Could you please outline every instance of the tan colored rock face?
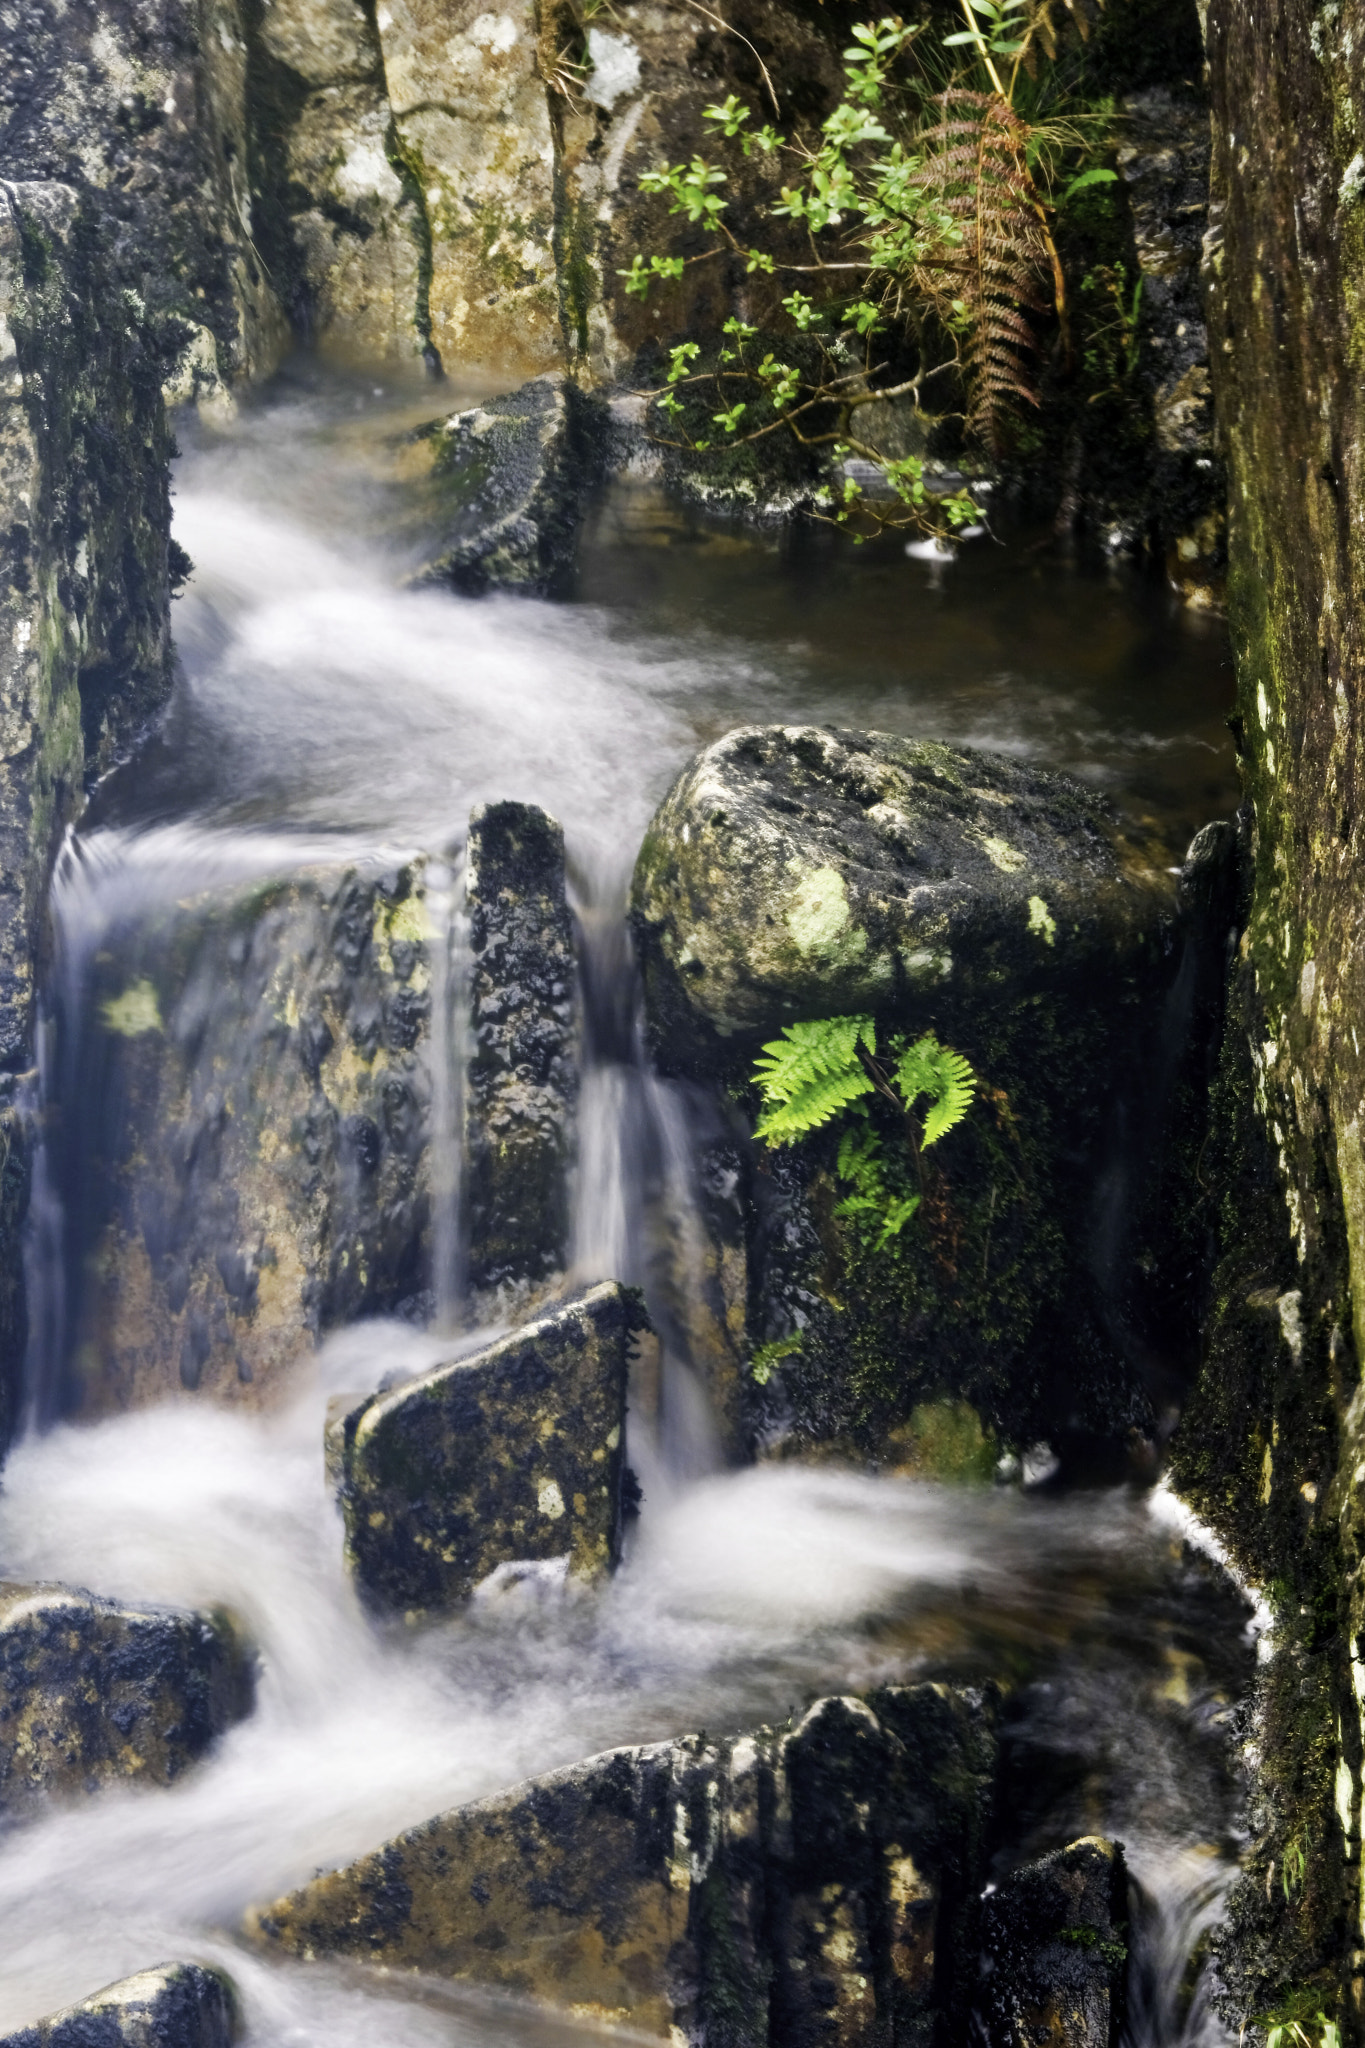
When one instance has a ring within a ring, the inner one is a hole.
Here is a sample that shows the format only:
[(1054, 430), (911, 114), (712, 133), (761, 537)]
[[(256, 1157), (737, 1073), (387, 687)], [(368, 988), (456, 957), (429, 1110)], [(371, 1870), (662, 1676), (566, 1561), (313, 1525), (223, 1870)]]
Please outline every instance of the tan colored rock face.
[(423, 196), (431, 250), (430, 337), (448, 368), (495, 361), (500, 371), (525, 376), (563, 366), (552, 233), (554, 217), (554, 145), (545, 85), (537, 69), (537, 24), (530, 0), (511, 0), (505, 9), (484, 7), (478, 0), (381, 0), (376, 17), (398, 143)]
[(277, 1396), (322, 1329), (412, 1296), (426, 1283), (429, 966), (425, 909), (415, 869), (384, 877), (328, 869), (173, 913), (101, 993), (98, 1018), (122, 1117), (92, 1179), (111, 1190), (110, 1209), (88, 1263), (86, 1312), (77, 1347), (75, 1405), (97, 1415), (187, 1392), (257, 1406)]
[(311, 1960), (335, 1955), (495, 1987), (681, 2045), (719, 2039), (756, 2048), (819, 2040), (839, 2048), (927, 2039), (941, 1985), (950, 1982), (956, 1921), (947, 1874), (972, 1885), (994, 1748), (978, 1708), (943, 1688), (926, 1686), (817, 1703), (791, 1732), (764, 1728), (728, 1741), (691, 1736), (645, 1748), (618, 1749), (438, 1818), (249, 1916), (255, 1938)]
[(78, 1793), (110, 1779), (149, 1779), (162, 1785), (172, 1781), (251, 1705), (250, 1659), (225, 1616), (127, 1607), (61, 1586), (0, 1583), (0, 1809), (12, 1809), (39, 1792)]

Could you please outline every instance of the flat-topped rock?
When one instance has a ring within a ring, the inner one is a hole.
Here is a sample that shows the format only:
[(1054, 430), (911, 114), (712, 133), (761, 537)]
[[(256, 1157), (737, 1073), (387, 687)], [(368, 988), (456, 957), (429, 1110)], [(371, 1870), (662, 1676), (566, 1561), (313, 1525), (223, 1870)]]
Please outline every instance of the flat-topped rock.
[(235, 2033), (235, 2003), (231, 1982), (222, 1971), (192, 1963), (168, 1963), (144, 1970), (111, 1985), (87, 1999), (63, 2009), (0, 2039), (0, 2048), (229, 2048)]
[(578, 1582), (609, 1573), (619, 1558), (626, 1386), (632, 1338), (648, 1327), (641, 1297), (616, 1283), (602, 1283), (487, 1347), (364, 1402), (334, 1425), (334, 1454), (339, 1465), (348, 1562), (367, 1599), (377, 1607), (414, 1616), (456, 1607), (492, 1577), (534, 1566)]
[(969, 750), (884, 735), (819, 727), (742, 727), (704, 750), (675, 781), (647, 831), (635, 869), (630, 910), (645, 975), (651, 1036), (667, 1064), (685, 1063), (802, 1018), (924, 1006), (978, 992), (996, 1002), (1016, 1001), (1038, 982), (1095, 972), (1130, 973), (1157, 948), (1174, 911), (1172, 883), (1126, 843), (1105, 801), (1072, 779)]
[(816, 1703), (791, 1731), (764, 1727), (729, 1740), (700, 1736), (612, 1751), (439, 1817), (250, 1916), (257, 1939), (305, 1959), (343, 1957), (498, 1988), (676, 2043), (769, 2044), (928, 2040), (943, 1989), (954, 1982), (953, 1949), (977, 1873), (995, 1752), (987, 1713), (965, 1695), (928, 1686)]
[(0, 1809), (13, 1807), (42, 1792), (83, 1793), (110, 1779), (145, 1779), (167, 1785), (200, 1757), (224, 1730), (250, 1710), (254, 1680), (249, 1652), (223, 1613), (181, 1612), (125, 1605), (61, 1585), (0, 1583)]

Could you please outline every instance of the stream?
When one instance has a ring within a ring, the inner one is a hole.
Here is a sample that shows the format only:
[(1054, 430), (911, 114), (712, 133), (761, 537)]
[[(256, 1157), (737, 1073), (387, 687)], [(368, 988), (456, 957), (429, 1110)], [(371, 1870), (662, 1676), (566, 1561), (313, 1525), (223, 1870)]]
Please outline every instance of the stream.
[[(81, 1265), (70, 1192), (52, 1162), (40, 1169), (31, 1230), (31, 1426), (9, 1458), (0, 1495), (0, 1577), (68, 1581), (114, 1597), (232, 1608), (261, 1656), (256, 1710), (170, 1790), (114, 1786), (75, 1806), (51, 1806), (0, 1835), (0, 2031), (16, 2027), (153, 1962), (221, 1961), (241, 1991), (248, 2048), (581, 2042), (584, 2026), (448, 1986), (261, 1958), (236, 1933), (244, 1910), (446, 1808), (610, 1746), (783, 1719), (821, 1695), (925, 1676), (1012, 1686), (1005, 1741), (1009, 1817), (995, 1871), (1094, 1831), (1120, 1837), (1141, 1891), (1127, 2029), (1132, 2048), (1224, 2043), (1202, 1964), (1241, 1845), (1232, 1729), (1256, 1665), (1254, 1618), (1160, 1486), (958, 1488), (794, 1463), (718, 1470), (703, 1398), (676, 1370), (656, 1436), (632, 1425), (630, 1455), (645, 1495), (621, 1571), (597, 1596), (562, 1602), (529, 1585), (420, 1634), (377, 1629), (349, 1587), (319, 1445), (328, 1393), (415, 1372), (449, 1354), (448, 1338), (395, 1319), (337, 1331), (299, 1370), (289, 1406), (264, 1416), (183, 1401), (81, 1425), (61, 1421), (59, 1389)], [(181, 677), (159, 736), (98, 791), (57, 873), (55, 958), (42, 1027), (45, 1109), (72, 1129), (99, 1110), (81, 1049), (92, 962), (183, 896), (324, 859), (392, 861), (415, 849), (456, 856), (472, 803), (508, 797), (542, 804), (562, 821), (591, 974), (575, 1222), (576, 1278), (645, 1279), (635, 1235), (642, 1156), (677, 1160), (676, 1201), (686, 1207), (685, 1101), (641, 1065), (622, 909), (639, 836), (672, 776), (694, 749), (743, 721), (833, 722), (987, 747), (1078, 774), (1105, 790), (1178, 862), (1195, 829), (1236, 806), (1223, 633), (1124, 564), (1063, 562), (1037, 535), (982, 536), (948, 560), (894, 538), (858, 549), (834, 532), (744, 533), (678, 508), (645, 480), (613, 483), (591, 508), (571, 596), (554, 604), (404, 587), (417, 553), (388, 455), (402, 426), (432, 413), (431, 394), (323, 375), (303, 363), (219, 428), (182, 427), (174, 528), (196, 569), (174, 612)]]

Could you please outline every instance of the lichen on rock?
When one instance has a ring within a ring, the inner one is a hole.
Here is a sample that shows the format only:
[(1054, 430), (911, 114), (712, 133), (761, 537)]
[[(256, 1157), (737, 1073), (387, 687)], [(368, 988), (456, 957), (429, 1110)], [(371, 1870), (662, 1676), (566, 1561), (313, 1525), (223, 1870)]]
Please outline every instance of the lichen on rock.
[(0, 1583), (0, 1809), (12, 1813), (41, 1793), (75, 1795), (113, 1779), (143, 1779), (169, 1785), (251, 1706), (253, 1690), (252, 1658), (233, 1622), (223, 1613), (185, 1613), (124, 1605), (64, 1586)]
[(746, 2048), (822, 2039), (924, 2041), (952, 2014), (969, 1939), (994, 1767), (990, 1706), (944, 1687), (928, 1685), (818, 1701), (791, 1729), (759, 1728), (729, 1739), (695, 1735), (647, 1747), (615, 1750), (429, 1821), (369, 1856), (251, 1914), (249, 1928), (261, 1942), (312, 1960), (338, 1956), (507, 1990), (678, 2044), (721, 2040)]
[(563, 378), (547, 375), (533, 379), (518, 390), (432, 424), (414, 437), (413, 450), (427, 470), (411, 479), (425, 522), (439, 536), (416, 575), (418, 580), (447, 582), (472, 595), (499, 588), (543, 595), (561, 581), (570, 564), (587, 492), (602, 471), (606, 446), (606, 408)]
[(421, 867), (321, 870), (178, 905), (146, 922), (135, 943), (101, 969), (91, 1025), (105, 1072), (109, 1114), (64, 1169), (83, 1188), (85, 1298), (68, 1381), (56, 1403), (93, 1415), (185, 1393), (256, 1405), (274, 1399), (325, 1328), (420, 1299), (430, 1284), (430, 1191), (428, 1186), (430, 969)]
[(417, 1617), (457, 1606), (497, 1574), (528, 1566), (552, 1567), (565, 1581), (590, 1582), (614, 1569), (620, 1550), (626, 1386), (632, 1339), (648, 1327), (642, 1300), (633, 1291), (605, 1282), (478, 1351), (361, 1403), (334, 1425), (349, 1566), (367, 1599), (376, 1608)]
[[(1200, 1263), (1185, 1233), (1212, 1044), (1219, 1026), (1226, 890), (1212, 880), (1176, 887), (1159, 854), (1133, 838), (1103, 800), (1071, 779), (939, 744), (830, 730), (746, 727), (707, 749), (677, 779), (646, 834), (633, 881), (631, 915), (645, 982), (648, 1033), (657, 1059), (711, 1096), (733, 1139), (751, 1353), (780, 1342), (785, 1353), (771, 1375), (748, 1378), (714, 1312), (700, 1340), (730, 1451), (837, 1444), (896, 1464), (912, 1410), (922, 1402), (965, 1401), (1007, 1444), (1064, 1439), (1121, 1445), (1154, 1427), (1147, 1369), (1154, 1352), (1185, 1360), (1195, 1344)], [(872, 1014), (884, 1040), (931, 1031), (968, 1058), (979, 1080), (971, 1112), (917, 1173), (897, 1122), (874, 1100), (872, 1124), (922, 1200), (914, 1221), (886, 1240), (841, 1208), (837, 1123), (777, 1152), (743, 1142), (758, 1104), (750, 1070), (758, 1047), (788, 1023), (834, 1014)], [(1227, 847), (1215, 832), (1197, 872), (1222, 875)]]
[(476, 1300), (502, 1312), (544, 1294), (566, 1270), (569, 1255), (570, 1195), (578, 1088), (578, 1011), (573, 922), (567, 900), (563, 830), (538, 806), (505, 802), (479, 806), (471, 816), (467, 846), (466, 900), (469, 922), (469, 1048), (464, 1097), (464, 1164), (468, 1238), (467, 1275)]

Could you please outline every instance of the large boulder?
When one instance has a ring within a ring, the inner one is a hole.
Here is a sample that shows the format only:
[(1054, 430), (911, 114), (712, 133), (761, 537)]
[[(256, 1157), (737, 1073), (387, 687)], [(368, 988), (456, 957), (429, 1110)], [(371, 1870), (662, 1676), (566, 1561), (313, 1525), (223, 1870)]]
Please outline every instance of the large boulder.
[(221, 1971), (198, 1964), (170, 1963), (143, 1970), (83, 2000), (0, 2039), (0, 2048), (229, 2048), (236, 2031), (233, 1986)]
[(558, 583), (569, 567), (588, 490), (603, 470), (607, 444), (606, 408), (562, 377), (544, 374), (512, 392), (433, 423), (413, 436), (407, 470), (415, 507), (438, 539), (419, 575), (423, 579), (444, 581), (475, 595), (497, 587), (543, 595)]
[[(1105, 801), (1073, 780), (975, 752), (879, 735), (795, 727), (745, 728), (708, 748), (680, 774), (643, 839), (630, 904), (654, 1057), (713, 1105), (692, 1120), (703, 1156), (725, 1156), (728, 1202), (716, 1205), (714, 1266), (734, 1269), (723, 1303), (693, 1291), (691, 1347), (708, 1375), (733, 1455), (761, 1442), (830, 1443), (884, 1457), (919, 1403), (966, 1399), (1006, 1441), (1121, 1445), (1154, 1429), (1154, 1401), (1193, 1346), (1203, 1262), (1195, 1178), (1221, 1001), (1232, 839), (1222, 827), (1204, 835), (1183, 879), (1129, 832)], [(843, 1205), (839, 1120), (776, 1152), (747, 1139), (759, 1101), (750, 1077), (756, 1051), (790, 1022), (868, 1013), (884, 1038), (930, 1031), (969, 1059), (979, 1082), (967, 1119), (915, 1168), (896, 1117), (873, 1099), (873, 1127), (922, 1202), (915, 1218), (887, 1239)], [(747, 1326), (738, 1344), (730, 1304), (747, 1301)], [(734, 1356), (747, 1347), (759, 1370), (747, 1378)]]
[(730, 1740), (700, 1736), (611, 1752), (432, 1820), (369, 1856), (251, 1914), (251, 1932), (271, 1946), (312, 1959), (340, 1956), (515, 1992), (675, 2043), (723, 2042), (734, 2048), (824, 2041), (928, 2043), (958, 1980), (957, 1950), (965, 1945), (994, 1763), (988, 1716), (964, 1695), (929, 1686), (879, 1693), (872, 1701), (820, 1700), (790, 1732), (765, 1727)]
[(982, 1986), (978, 2010), (988, 2048), (1109, 2048), (1121, 2037), (1127, 1960), (1128, 1912), (1127, 1879), (1121, 1845), (1089, 1836), (1013, 1872), (986, 1900), (982, 1917)]
[(108, 949), (97, 971), (89, 1075), (100, 1080), (103, 1114), (93, 1130), (72, 1132), (63, 1176), (84, 1229), (85, 1301), (68, 1385), (57, 1404), (99, 1414), (183, 1392), (257, 1405), (279, 1394), (295, 1361), (326, 1328), (418, 1298), (429, 1283), (429, 935), (420, 867), (320, 869), (172, 907)]
[(167, 1785), (203, 1754), (224, 1730), (249, 1710), (253, 1692), (252, 1659), (232, 1623), (221, 1613), (186, 1613), (122, 1605), (70, 1587), (0, 1583), (0, 1810), (13, 1810), (41, 1792), (82, 1793), (110, 1779), (145, 1779)]
[(981, 753), (884, 735), (802, 727), (744, 727), (704, 750), (675, 781), (647, 831), (636, 866), (630, 907), (646, 983), (652, 1041), (666, 1065), (694, 1063), (762, 1038), (795, 1019), (914, 1006), (1020, 1003), (1041, 987), (1105, 976), (1119, 1001), (1161, 958), (1174, 907), (1171, 880), (1124, 841), (1111, 809), (1075, 781)]
[(563, 830), (536, 806), (509, 802), (477, 807), (470, 819), (465, 889), (469, 937), (469, 1045), (464, 1087), (464, 1169), (467, 1224), (467, 1279), (477, 1298), (490, 1308), (511, 1309), (562, 1276), (569, 1259), (570, 1193), (578, 1086), (577, 1034), (578, 1012), (573, 922), (567, 900)]
[(372, 1605), (413, 1616), (455, 1606), (495, 1575), (541, 1566), (580, 1583), (610, 1572), (620, 1555), (626, 1383), (632, 1339), (648, 1327), (640, 1297), (614, 1283), (603, 1283), (482, 1350), (369, 1399), (334, 1424), (349, 1565)]

